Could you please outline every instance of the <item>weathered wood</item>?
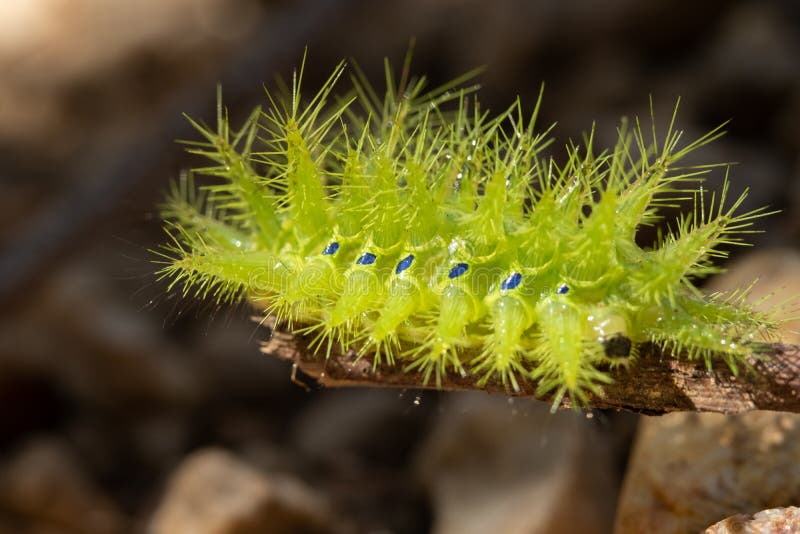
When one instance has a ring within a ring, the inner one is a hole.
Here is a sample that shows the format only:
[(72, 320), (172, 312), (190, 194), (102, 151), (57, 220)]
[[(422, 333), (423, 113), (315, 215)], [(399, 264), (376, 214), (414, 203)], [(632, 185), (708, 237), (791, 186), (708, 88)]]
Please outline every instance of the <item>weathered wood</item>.
[[(637, 361), (627, 369), (620, 368), (611, 372), (614, 383), (603, 387), (604, 396), (590, 396), (589, 407), (625, 410), (655, 415), (678, 411), (695, 411), (735, 413), (757, 410), (800, 412), (800, 346), (777, 344), (759, 344), (757, 353), (750, 358), (752, 369), (743, 369), (735, 377), (724, 362), (716, 362), (710, 371), (702, 361), (679, 360), (664, 354), (655, 346), (648, 344), (640, 346)], [(358, 358), (354, 352), (341, 353), (334, 350), (329, 358), (319, 357), (308, 346), (311, 339), (275, 329), (270, 340), (263, 344), (262, 351), (292, 362), (301, 371), (326, 387), (357, 386), (414, 388), (432, 389), (436, 387), (432, 380), (426, 386), (420, 373), (404, 372), (401, 365), (392, 367), (383, 365), (375, 370), (369, 358)], [(491, 382), (479, 387), (476, 376), (470, 375), (463, 377), (450, 375), (442, 379), (440, 390), (481, 390), (485, 392), (552, 400), (535, 394), (535, 382), (521, 380), (519, 392), (505, 389), (502, 384)], [(566, 399), (561, 405), (570, 406)]]

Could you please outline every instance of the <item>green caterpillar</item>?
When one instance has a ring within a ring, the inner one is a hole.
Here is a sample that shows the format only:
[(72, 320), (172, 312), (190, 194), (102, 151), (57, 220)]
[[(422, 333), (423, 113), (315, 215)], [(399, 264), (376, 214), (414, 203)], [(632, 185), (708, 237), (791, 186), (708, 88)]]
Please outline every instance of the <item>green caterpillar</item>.
[[(475, 86), (462, 87), (473, 72), (442, 88), (425, 92), (425, 78), (408, 79), (408, 64), (398, 85), (388, 65), (386, 95), (380, 99), (357, 69), (350, 99), (333, 99), (332, 90), (345, 69), (340, 64), (319, 92), (306, 103), (301, 98), (302, 67), (284, 101), (268, 95), (270, 108), (253, 112), (239, 131), (233, 131), (220, 103), (215, 130), (192, 122), (204, 140), (189, 143), (189, 152), (207, 159), (210, 165), (195, 169), (174, 189), (163, 212), (171, 242), (161, 252), (164, 264), (160, 274), (199, 296), (228, 301), (241, 296), (288, 326), (313, 335), (323, 358), (335, 343), (375, 359), (373, 365), (398, 364), (439, 384), (446, 373), (475, 374), (482, 385), (491, 380), (518, 391), (520, 376), (538, 382), (538, 394), (584, 402), (588, 392), (600, 395), (614, 365), (635, 365), (637, 343), (650, 341), (687, 358), (724, 359), (734, 370), (748, 353), (748, 344), (773, 329), (775, 320), (745, 305), (744, 293), (704, 296), (692, 280), (718, 271), (711, 260), (726, 256), (725, 245), (741, 245), (754, 220), (767, 214), (765, 208), (739, 213), (746, 192), (731, 202), (727, 177), (720, 193), (708, 195), (699, 184), (712, 166), (678, 167), (684, 156), (722, 135), (719, 128), (683, 146), (673, 116), (663, 143), (657, 139), (654, 126), (646, 135), (637, 119), (631, 129), (624, 122), (612, 150), (595, 152), (592, 131), (581, 146), (569, 143), (564, 163), (543, 156), (550, 130), (534, 131), (541, 95), (531, 116), (524, 115), (519, 100), (495, 117), (481, 110), (473, 96)], [(659, 209), (693, 197), (695, 209), (680, 216), (650, 250), (635, 243), (638, 228), (660, 221)], [(192, 175), (205, 175), (209, 181), (196, 192)]]

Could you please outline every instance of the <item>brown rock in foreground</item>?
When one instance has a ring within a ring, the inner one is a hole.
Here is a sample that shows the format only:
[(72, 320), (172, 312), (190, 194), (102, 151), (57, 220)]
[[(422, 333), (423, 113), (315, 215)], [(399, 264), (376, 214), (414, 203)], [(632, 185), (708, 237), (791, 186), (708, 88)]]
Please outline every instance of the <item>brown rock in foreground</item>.
[(800, 508), (796, 507), (766, 509), (751, 516), (740, 514), (726, 519), (717, 523), (706, 529), (705, 534), (791, 534), (800, 532)]
[(676, 413), (657, 418), (643, 418), (618, 507), (615, 533), (620, 534), (647, 532), (652, 534), (698, 532), (717, 521), (734, 514), (755, 512), (767, 508), (791, 505), (800, 502), (800, 423), (799, 415), (767, 412), (753, 412), (739, 415)]
[(610, 531), (618, 483), (612, 443), (615, 433), (580, 414), (568, 412), (550, 413), (546, 403), (474, 393), (452, 394), (443, 406), (432, 433), (417, 453), (416, 473), (431, 495), (434, 515), (433, 534), (477, 534), (481, 533), (528, 534), (563, 533), (598, 534)]
[(114, 504), (89, 478), (73, 452), (67, 445), (59, 440), (47, 438), (40, 438), (29, 443), (0, 470), (0, 510), (15, 521), (11, 531), (22, 532), (47, 532), (67, 534), (114, 534), (127, 531), (127, 521)]
[(189, 456), (176, 470), (168, 484), (162, 501), (154, 515), (148, 530), (152, 534), (227, 534), (320, 533), (333, 531), (324, 503), (297, 480), (281, 477), (267, 477), (239, 460), (231, 454), (221, 449), (206, 449)]

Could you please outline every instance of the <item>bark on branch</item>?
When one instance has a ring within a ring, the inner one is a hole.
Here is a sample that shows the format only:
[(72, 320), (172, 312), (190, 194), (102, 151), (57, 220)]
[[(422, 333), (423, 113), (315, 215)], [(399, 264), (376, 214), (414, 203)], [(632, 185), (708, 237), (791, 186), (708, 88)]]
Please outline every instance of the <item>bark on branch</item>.
[[(640, 346), (637, 363), (628, 369), (619, 369), (612, 372), (614, 383), (603, 388), (604, 397), (592, 396), (588, 407), (617, 409), (656, 415), (677, 411), (698, 411), (734, 413), (756, 410), (800, 412), (800, 346), (777, 344), (759, 346), (759, 353), (751, 358), (752, 370), (741, 370), (735, 377), (725, 363), (719, 362), (709, 371), (702, 361), (679, 360), (664, 354), (655, 346), (648, 344)], [(417, 388), (434, 389), (433, 380), (425, 386), (421, 374), (404, 372), (401, 365), (373, 370), (370, 358), (358, 359), (353, 351), (344, 354), (334, 351), (328, 360), (318, 356), (308, 347), (310, 338), (275, 330), (270, 340), (263, 345), (262, 352), (293, 362), (295, 368), (325, 387), (356, 386)], [(508, 391), (500, 384), (490, 382), (479, 387), (475, 376), (450, 376), (442, 379), (441, 390), (476, 390), (550, 400), (535, 394), (536, 384), (530, 381), (520, 381), (521, 392)]]

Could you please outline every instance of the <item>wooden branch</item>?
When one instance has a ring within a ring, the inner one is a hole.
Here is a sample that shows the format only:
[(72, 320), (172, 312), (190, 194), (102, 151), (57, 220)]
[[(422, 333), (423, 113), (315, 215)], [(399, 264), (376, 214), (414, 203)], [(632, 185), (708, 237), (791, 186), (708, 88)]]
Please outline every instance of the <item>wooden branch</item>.
[[(751, 357), (752, 370), (743, 370), (735, 377), (725, 363), (717, 362), (709, 372), (702, 361), (678, 360), (661, 352), (656, 346), (649, 344), (640, 345), (638, 361), (631, 368), (612, 371), (614, 383), (603, 387), (604, 396), (591, 396), (588, 408), (608, 408), (656, 415), (677, 411), (695, 411), (735, 413), (757, 410), (800, 412), (800, 346), (777, 344), (762, 345), (763, 350)], [(402, 365), (374, 370), (369, 358), (357, 358), (354, 352), (345, 353), (333, 352), (328, 360), (318, 356), (308, 347), (310, 338), (274, 329), (271, 339), (264, 343), (261, 351), (292, 362), (301, 371), (325, 387), (358, 386), (436, 389), (432, 381), (425, 385), (420, 374), (403, 372)], [(442, 379), (441, 390), (474, 390), (550, 400), (536, 395), (536, 383), (522, 380), (519, 392), (506, 390), (501, 384), (490, 382), (482, 387), (477, 385), (477, 376), (449, 376)], [(570, 406), (566, 399), (561, 406)]]

